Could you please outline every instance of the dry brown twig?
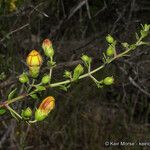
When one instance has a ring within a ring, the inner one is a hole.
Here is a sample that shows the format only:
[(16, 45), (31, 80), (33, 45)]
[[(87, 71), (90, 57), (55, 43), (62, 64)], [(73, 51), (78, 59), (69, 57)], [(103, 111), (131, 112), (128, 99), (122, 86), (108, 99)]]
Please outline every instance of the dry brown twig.
[(5, 34), (7, 35), (0, 40), (1, 44), (5, 39), (7, 39), (8, 36), (10, 36), (15, 33), (27, 27), (28, 25), (29, 27), (29, 23), (26, 24), (12, 31), (7, 34)]

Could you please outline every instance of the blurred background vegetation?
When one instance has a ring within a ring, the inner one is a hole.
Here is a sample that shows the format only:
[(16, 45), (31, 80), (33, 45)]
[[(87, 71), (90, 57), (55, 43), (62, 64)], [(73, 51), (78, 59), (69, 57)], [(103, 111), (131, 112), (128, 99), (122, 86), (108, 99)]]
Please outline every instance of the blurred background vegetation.
[[(129, 142), (146, 141), (150, 141), (150, 133), (149, 129), (150, 123), (150, 52), (149, 47), (140, 47), (128, 57), (115, 61), (100, 72), (96, 74), (98, 80), (112, 74), (115, 78), (115, 84), (110, 87), (106, 87), (102, 89), (98, 89), (92, 81), (85, 79), (75, 84), (66, 92), (56, 89), (50, 89), (39, 96), (39, 101), (36, 101), (28, 99), (21, 102), (17, 102), (13, 106), (19, 112), (28, 106), (35, 108), (43, 98), (49, 95), (55, 96), (56, 100), (56, 107), (46, 120), (40, 123), (30, 126), (22, 122), (18, 122), (8, 114), (0, 117), (0, 149), (5, 150), (15, 150), (19, 149), (32, 150), (100, 150), (108, 149), (115, 150), (126, 150), (130, 149), (135, 150), (148, 150), (149, 147), (143, 146), (125, 147), (105, 147), (104, 141), (125, 141)], [(63, 71), (66, 69), (73, 69), (76, 64), (80, 62), (80, 58), (83, 52), (93, 57), (93, 68), (101, 64), (102, 52), (106, 50), (107, 43), (105, 41), (105, 36), (109, 33), (120, 42), (125, 42), (134, 43), (135, 39), (135, 32), (139, 31), (141, 23), (150, 23), (150, 1), (148, 0), (62, 0), (0, 0), (0, 100), (6, 100), (9, 92), (16, 87), (20, 87), (17, 81), (17, 76), (27, 69), (25, 63), (26, 55), (33, 49), (37, 49), (43, 54), (41, 47), (41, 42), (46, 38), (50, 38), (53, 42), (56, 53), (55, 59), (57, 62), (57, 66), (54, 71), (53, 82), (62, 80)], [(42, 68), (42, 74), (48, 69)], [(118, 52), (122, 51), (118, 45)]]

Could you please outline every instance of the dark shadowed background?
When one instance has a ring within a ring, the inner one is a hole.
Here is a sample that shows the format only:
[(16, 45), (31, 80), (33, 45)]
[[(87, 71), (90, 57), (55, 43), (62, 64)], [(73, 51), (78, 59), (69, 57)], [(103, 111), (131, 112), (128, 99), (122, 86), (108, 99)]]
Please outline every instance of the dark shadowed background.
[[(56, 98), (56, 109), (51, 113), (47, 119), (42, 122), (29, 126), (23, 122), (18, 122), (8, 113), (0, 117), (0, 149), (5, 150), (99, 150), (103, 150), (107, 149), (114, 150), (148, 150), (150, 147), (146, 146), (123, 146), (119, 147), (113, 146), (107, 147), (103, 144), (107, 141), (150, 142), (150, 52), (150, 47), (140, 47), (129, 56), (118, 60), (109, 65), (95, 75), (99, 80), (109, 75), (113, 75), (115, 79), (115, 84), (111, 86), (102, 89), (98, 89), (92, 81), (88, 78), (76, 83), (66, 92), (56, 89), (50, 89), (38, 96), (40, 101), (35, 101), (29, 98), (23, 101), (18, 102), (12, 105), (18, 112), (29, 106), (33, 108), (38, 106), (41, 100), (50, 94)], [(150, 0), (25, 0), (0, 0), (0, 74), (5, 73), (5, 79), (0, 81), (0, 100), (5, 100), (10, 91), (16, 87), (20, 88), (16, 77), (27, 69), (25, 62), (27, 54), (33, 49), (37, 49), (43, 54), (41, 44), (44, 39), (48, 38), (52, 40), (55, 51), (55, 60), (58, 66), (54, 69), (52, 82), (64, 80), (63, 75), (64, 70), (68, 69), (71, 70), (78, 64), (83, 53), (90, 55), (93, 59), (92, 67), (95, 68), (101, 64), (102, 52), (106, 50), (107, 44), (104, 37), (109, 33), (120, 42), (125, 42), (134, 43), (135, 39), (135, 32), (140, 30), (141, 24), (150, 23)], [(42, 73), (46, 72), (46, 68), (42, 67)], [(118, 47), (117, 51), (120, 52), (122, 50)]]

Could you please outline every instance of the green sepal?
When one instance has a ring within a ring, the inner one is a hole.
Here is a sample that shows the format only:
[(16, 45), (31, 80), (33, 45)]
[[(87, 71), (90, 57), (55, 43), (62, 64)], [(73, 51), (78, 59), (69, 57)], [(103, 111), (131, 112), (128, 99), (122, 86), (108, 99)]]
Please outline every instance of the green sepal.
[(44, 120), (44, 119), (48, 116), (39, 109), (36, 109), (35, 114), (35, 120), (40, 121)]
[(56, 62), (52, 61), (47, 61), (47, 66), (50, 67), (55, 67), (56, 66)]

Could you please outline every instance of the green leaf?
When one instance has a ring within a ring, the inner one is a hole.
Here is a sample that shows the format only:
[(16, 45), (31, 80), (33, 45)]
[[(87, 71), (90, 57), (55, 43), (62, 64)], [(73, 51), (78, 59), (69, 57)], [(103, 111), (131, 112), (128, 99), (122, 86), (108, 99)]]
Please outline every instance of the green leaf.
[(36, 86), (36, 90), (34, 91), (43, 91), (47, 89), (43, 86)]
[(7, 111), (5, 109), (0, 109), (0, 115), (2, 115)]
[(149, 31), (141, 30), (140, 32), (142, 37), (144, 38), (145, 37), (148, 35)]
[(8, 100), (12, 100), (10, 99), (14, 98), (15, 94), (16, 94), (17, 88), (16, 88), (10, 92), (8, 96)]
[(147, 31), (149, 31), (150, 29), (150, 25), (145, 24), (144, 26), (144, 30)]
[(56, 66), (56, 62), (52, 61), (51, 63), (51, 61), (47, 61), (47, 66), (50, 67), (55, 67)]
[(59, 89), (63, 90), (67, 92), (68, 89), (67, 88), (65, 85), (61, 85), (60, 84)]
[(84, 72), (84, 69), (82, 65), (80, 63), (79, 66), (78, 64), (74, 70), (73, 76), (73, 80), (78, 80), (79, 76)]
[(33, 99), (38, 99), (38, 98), (37, 94), (34, 94), (30, 95)]
[(139, 37), (138, 33), (135, 33), (136, 39), (137, 40), (139, 40), (140, 37)]

